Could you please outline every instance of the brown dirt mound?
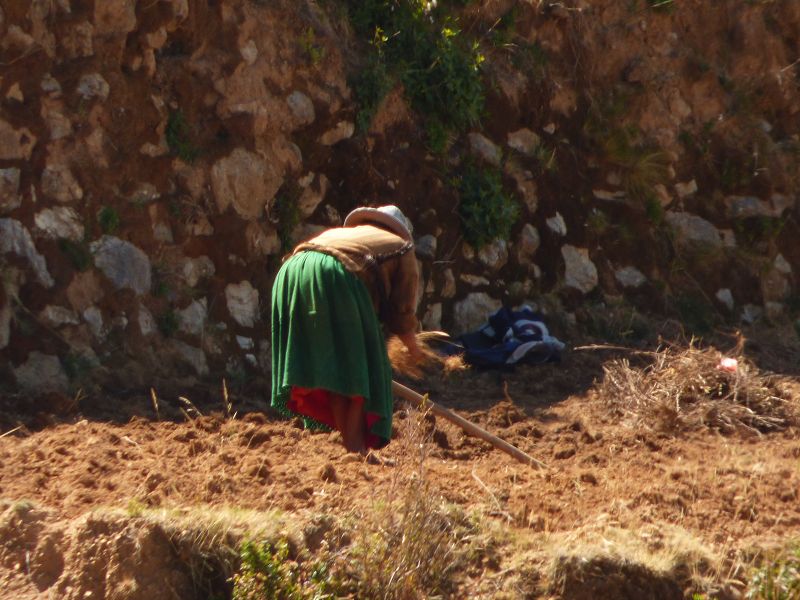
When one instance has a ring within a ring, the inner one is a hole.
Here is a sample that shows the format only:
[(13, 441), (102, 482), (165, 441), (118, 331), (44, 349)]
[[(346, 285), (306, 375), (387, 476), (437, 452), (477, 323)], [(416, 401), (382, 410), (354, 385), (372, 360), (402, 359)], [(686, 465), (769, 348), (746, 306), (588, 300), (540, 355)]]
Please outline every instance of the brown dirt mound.
[[(371, 465), (343, 452), (338, 434), (312, 433), (258, 411), (246, 412), (244, 399), (234, 396), (231, 416), (200, 406), (205, 416), (189, 420), (159, 421), (138, 417), (122, 423), (93, 420), (84, 415), (34, 431), (22, 429), (0, 438), (0, 497), (8, 499), (0, 529), (0, 586), (20, 591), (17, 598), (36, 598), (52, 592), (71, 599), (65, 588), (93, 591), (88, 581), (103, 572), (120, 593), (125, 585), (159, 599), (150, 581), (169, 580), (178, 590), (188, 585), (186, 566), (175, 566), (175, 550), (158, 530), (92, 516), (92, 511), (107, 507), (134, 515), (141, 510), (183, 511), (194, 506), (221, 513), (228, 507), (268, 514), (278, 510), (299, 524), (321, 515), (341, 516), (368, 510), (402, 478), (425, 476), (432, 492), (474, 516), (484, 529), (497, 532), (494, 554), (462, 573), (458, 596), (481, 597), (523, 597), (549, 589), (545, 543), (598, 521), (629, 532), (675, 527), (708, 547), (718, 561), (703, 592), (722, 589), (712, 582), (727, 578), (732, 589), (743, 590), (747, 576), (742, 557), (753, 556), (752, 547), (800, 536), (800, 474), (797, 469), (800, 446), (794, 428), (755, 436), (735, 431), (724, 438), (704, 427), (665, 434), (616, 416), (594, 382), (603, 376), (604, 359), (594, 352), (572, 353), (558, 365), (524, 366), (511, 373), (469, 371), (443, 376), (432, 376), (411, 386), (486, 428), (551, 466), (546, 471), (535, 471), (440, 419), (426, 418), (427, 441), (410, 444), (412, 419), (406, 407), (397, 406), (394, 441), (381, 453), (397, 466)], [(621, 580), (632, 580), (639, 594), (651, 580), (615, 566)], [(624, 598), (631, 590), (621, 584), (595, 598)], [(157, 565), (134, 548), (141, 536)], [(25, 415), (5, 415), (11, 424)], [(522, 566), (518, 561), (532, 552), (534, 556)], [(591, 573), (607, 566), (597, 563)], [(145, 394), (141, 406), (151, 405)]]

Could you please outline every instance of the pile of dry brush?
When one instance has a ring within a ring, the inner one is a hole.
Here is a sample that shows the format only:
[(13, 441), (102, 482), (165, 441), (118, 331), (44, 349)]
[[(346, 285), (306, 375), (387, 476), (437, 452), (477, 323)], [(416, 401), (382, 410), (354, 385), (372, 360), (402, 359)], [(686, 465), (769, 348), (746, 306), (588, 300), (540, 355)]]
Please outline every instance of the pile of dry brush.
[(416, 336), (421, 355), (421, 360), (414, 360), (402, 342), (398, 337), (390, 337), (387, 341), (387, 351), (392, 368), (398, 374), (415, 379), (421, 379), (427, 371), (435, 371), (439, 370), (445, 375), (465, 370), (467, 366), (462, 355), (444, 356), (432, 348), (431, 343), (438, 339), (445, 339), (449, 337), (446, 333), (435, 331), (418, 332)]
[(728, 356), (737, 359), (730, 371), (724, 367), (723, 356), (716, 348), (700, 348), (692, 341), (686, 346), (667, 345), (655, 352), (647, 353), (653, 361), (641, 368), (632, 367), (628, 359), (615, 360), (603, 368), (605, 376), (599, 390), (601, 397), (621, 415), (641, 425), (667, 432), (705, 427), (717, 430), (725, 434), (741, 431), (760, 433), (783, 430), (800, 424), (800, 401), (791, 395), (789, 378), (762, 372), (742, 355), (742, 340)]

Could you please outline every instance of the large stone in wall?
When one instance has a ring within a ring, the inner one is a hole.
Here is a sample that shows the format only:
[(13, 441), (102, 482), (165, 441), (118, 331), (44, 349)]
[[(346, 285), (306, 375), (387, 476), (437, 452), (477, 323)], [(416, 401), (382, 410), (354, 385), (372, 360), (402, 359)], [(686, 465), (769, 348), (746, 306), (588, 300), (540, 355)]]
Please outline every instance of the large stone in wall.
[(590, 292), (598, 285), (598, 273), (596, 267), (589, 257), (588, 250), (584, 248), (578, 248), (571, 245), (566, 245), (561, 248), (561, 253), (565, 263), (565, 275), (564, 284), (568, 287), (574, 288), (585, 294)]
[(541, 243), (541, 239), (537, 229), (531, 223), (526, 223), (521, 230), (516, 246), (517, 260), (521, 265), (527, 265), (532, 262), (533, 258)]
[(84, 21), (72, 25), (64, 30), (60, 42), (65, 57), (69, 59), (84, 58), (94, 56), (94, 47), (93, 42), (94, 28), (91, 23)]
[(733, 312), (735, 305), (735, 301), (732, 293), (729, 288), (721, 288), (716, 292), (715, 297), (728, 311)]
[(102, 0), (94, 3), (94, 25), (96, 36), (117, 35), (123, 35), (132, 31), (136, 26), (136, 0)]
[(483, 292), (474, 292), (469, 294), (462, 300), (455, 303), (453, 310), (453, 335), (459, 335), (476, 329), (484, 324), (489, 316), (503, 306), (501, 301), (493, 298)]
[(188, 307), (177, 312), (179, 319), (179, 329), (185, 333), (192, 335), (201, 335), (205, 326), (207, 319), (208, 311), (206, 297), (199, 300), (193, 300)]
[(240, 325), (244, 327), (253, 327), (258, 319), (259, 297), (259, 291), (253, 287), (249, 281), (243, 281), (238, 284), (230, 284), (226, 286), (225, 292), (228, 310), (232, 318)]
[(47, 95), (52, 98), (61, 98), (63, 91), (60, 82), (49, 73), (45, 73), (40, 82), (40, 89)]
[(13, 24), (9, 26), (2, 39), (2, 48), (5, 50), (11, 50), (21, 55), (30, 52), (36, 43), (36, 40), (30, 35), (24, 31), (17, 25)]
[(763, 200), (759, 198), (751, 196), (729, 196), (725, 198), (726, 215), (733, 219), (755, 217), (764, 217), (777, 218), (782, 216), (785, 211), (790, 210), (796, 205), (796, 198), (780, 194), (773, 194), (769, 200)]
[(761, 274), (761, 282), (762, 297), (765, 303), (770, 302), (780, 303), (786, 300), (791, 293), (792, 289), (790, 280), (784, 272), (773, 266)]
[(491, 242), (481, 247), (477, 254), (479, 261), (491, 271), (498, 271), (507, 263), (509, 255), (508, 250), (508, 244), (506, 240), (500, 239), (496, 239)]
[(98, 306), (90, 306), (83, 311), (81, 315), (83, 319), (87, 324), (92, 335), (96, 338), (102, 340), (105, 336), (107, 332), (107, 328), (105, 326), (105, 322), (102, 311)]
[(147, 255), (140, 249), (131, 243), (113, 236), (106, 235), (91, 244), (90, 249), (94, 256), (94, 263), (113, 284), (118, 289), (126, 288), (133, 290), (138, 296), (148, 293), (151, 288), (151, 264)]
[(509, 147), (529, 157), (534, 155), (541, 142), (539, 135), (527, 128), (508, 133), (507, 142)]
[(208, 375), (209, 369), (206, 356), (202, 349), (190, 345), (178, 340), (171, 340), (170, 343), (179, 360), (191, 366), (197, 375), (202, 376)]
[(34, 221), (37, 229), (43, 233), (45, 237), (52, 239), (65, 239), (76, 241), (83, 239), (85, 230), (84, 226), (81, 222), (80, 218), (76, 211), (70, 207), (55, 207), (51, 208), (47, 208), (37, 213), (34, 217)]
[(638, 268), (631, 266), (626, 266), (615, 271), (615, 279), (623, 288), (638, 288), (647, 281), (646, 277)]
[(329, 186), (329, 181), (324, 174), (317, 174), (312, 172), (301, 178), (298, 182), (303, 190), (297, 202), (297, 205), (302, 218), (310, 217), (314, 212), (319, 204), (323, 201), (327, 193)]
[(0, 214), (4, 214), (13, 211), (21, 205), (21, 198), (19, 194), (20, 170), (17, 168), (8, 168), (0, 169)]
[(213, 261), (207, 256), (204, 255), (196, 257), (190, 258), (185, 258), (179, 266), (181, 276), (187, 285), (192, 288), (196, 286), (201, 280), (214, 275), (215, 271), (215, 267)]
[(418, 257), (431, 260), (435, 259), (438, 244), (437, 239), (434, 235), (429, 234), (422, 236), (415, 241), (415, 252)]
[(65, 113), (64, 103), (60, 100), (42, 97), (40, 114), (49, 131), (49, 140), (53, 141), (65, 138), (69, 136), (73, 133), (73, 128), (72, 123)]
[(665, 220), (673, 232), (676, 249), (691, 252), (704, 252), (715, 251), (722, 248), (723, 243), (720, 231), (710, 222), (698, 216), (689, 213), (668, 211), (665, 216)]
[(34, 351), (30, 353), (26, 361), (14, 370), (14, 375), (19, 386), (23, 391), (34, 394), (53, 392), (66, 392), (69, 386), (69, 381), (58, 357)]
[(441, 294), (442, 298), (453, 298), (456, 294), (456, 280), (454, 275), (452, 269), (446, 269), (443, 274), (443, 280)]
[(537, 210), (538, 206), (538, 197), (536, 179), (531, 171), (523, 168), (515, 161), (508, 161), (504, 168), (507, 175), (514, 179), (519, 196), (527, 207), (530, 214), (534, 214)]
[(157, 332), (157, 323), (155, 318), (146, 306), (139, 304), (136, 316), (136, 321), (139, 327), (139, 330), (143, 337), (147, 337)]
[(238, 147), (230, 155), (219, 160), (211, 169), (212, 188), (219, 211), (224, 212), (231, 205), (240, 216), (246, 219), (257, 219), (262, 216), (264, 208), (283, 184), (283, 174), (270, 162), (265, 161), (261, 156)]
[(0, 160), (29, 160), (37, 139), (27, 128), (16, 129), (6, 121), (0, 120)]
[(250, 221), (245, 228), (245, 237), (249, 254), (253, 257), (261, 257), (278, 254), (281, 250), (282, 246), (277, 230), (273, 227), (266, 226), (261, 223), (254, 221)]
[(77, 314), (72, 310), (63, 306), (53, 305), (48, 305), (38, 314), (39, 321), (51, 327), (59, 327), (65, 325), (77, 325), (79, 322)]
[(323, 133), (318, 140), (321, 145), (328, 146), (332, 146), (340, 142), (353, 136), (355, 129), (354, 123), (349, 121), (340, 121), (332, 128)]
[(56, 163), (47, 165), (42, 173), (41, 182), (41, 190), (44, 195), (54, 199), (62, 203), (68, 203), (82, 199), (84, 194), (83, 190), (76, 180), (69, 167), (64, 164)]
[(38, 282), (45, 287), (51, 287), (55, 284), (48, 270), (45, 259), (36, 249), (29, 231), (18, 221), (11, 219), (0, 219), (0, 253), (12, 253), (26, 259), (31, 266)]
[(476, 132), (468, 134), (471, 153), (482, 161), (494, 166), (499, 167), (502, 159), (502, 152), (499, 147), (485, 136)]
[(312, 101), (307, 95), (300, 91), (294, 90), (287, 98), (286, 102), (295, 120), (296, 125), (300, 127), (311, 124), (316, 118), (314, 106)]
[(76, 91), (84, 100), (89, 100), (97, 98), (103, 101), (107, 100), (110, 92), (110, 87), (106, 80), (98, 73), (84, 74), (80, 79), (77, 86)]
[(554, 216), (546, 219), (546, 223), (549, 229), (556, 235), (560, 237), (563, 237), (567, 235), (568, 231), (566, 223), (562, 215), (557, 211)]

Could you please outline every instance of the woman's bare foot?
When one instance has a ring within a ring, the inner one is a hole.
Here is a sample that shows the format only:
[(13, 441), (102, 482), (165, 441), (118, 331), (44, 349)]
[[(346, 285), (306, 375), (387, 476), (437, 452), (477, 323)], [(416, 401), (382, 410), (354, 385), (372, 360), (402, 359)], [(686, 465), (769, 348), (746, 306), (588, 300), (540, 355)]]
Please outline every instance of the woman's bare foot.
[(378, 454), (370, 450), (362, 453), (364, 460), (367, 464), (375, 465), (388, 466), (396, 466), (396, 460), (388, 458), (379, 456)]

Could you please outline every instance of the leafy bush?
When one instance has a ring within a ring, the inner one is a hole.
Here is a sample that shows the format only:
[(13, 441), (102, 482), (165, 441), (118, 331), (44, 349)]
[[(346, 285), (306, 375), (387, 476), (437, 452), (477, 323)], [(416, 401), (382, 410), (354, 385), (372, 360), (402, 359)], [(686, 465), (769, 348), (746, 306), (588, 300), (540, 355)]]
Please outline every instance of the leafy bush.
[[(413, 107), (428, 119), (438, 120), (447, 130), (461, 130), (478, 122), (484, 107), (484, 90), (479, 68), (483, 60), (476, 43), (467, 43), (459, 30), (447, 16), (427, 10), (426, 3), (418, 0), (349, 0), (348, 5), (351, 22), (358, 33), (371, 42), (380, 63), (385, 61), (387, 73), (391, 72), (402, 82)], [(368, 107), (376, 105), (388, 89), (384, 84), (364, 94)]]
[(508, 239), (512, 227), (519, 217), (520, 210), (518, 204), (504, 192), (499, 172), (492, 170), (482, 170), (470, 165), (455, 183), (460, 195), (458, 209), (465, 241), (478, 249), (497, 238)]
[(777, 557), (754, 571), (751, 577), (746, 596), (747, 600), (795, 600), (800, 597), (800, 545), (781, 556)]
[(356, 127), (359, 132), (367, 132), (378, 106), (384, 97), (392, 87), (392, 81), (383, 58), (378, 54), (371, 56), (366, 65), (352, 82), (352, 86), (358, 102), (359, 108), (356, 118)]
[(316, 561), (310, 565), (302, 564), (290, 559), (288, 543), (281, 541), (276, 544), (247, 542), (243, 544), (241, 553), (242, 565), (240, 570), (233, 578), (234, 585), (233, 600), (324, 600), (335, 597), (328, 589), (328, 572), (324, 564)]
[(401, 78), (415, 108), (425, 115), (435, 116), (443, 123), (456, 130), (462, 130), (479, 123), (484, 104), (483, 84), (480, 77), (479, 67), (483, 60), (476, 43), (468, 45), (461, 39), (460, 33), (457, 29), (445, 27), (438, 32), (433, 46), (428, 55), (423, 57), (417, 67), (406, 70)]

